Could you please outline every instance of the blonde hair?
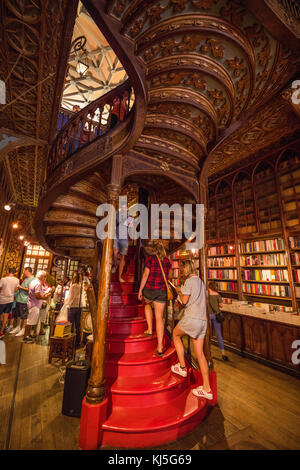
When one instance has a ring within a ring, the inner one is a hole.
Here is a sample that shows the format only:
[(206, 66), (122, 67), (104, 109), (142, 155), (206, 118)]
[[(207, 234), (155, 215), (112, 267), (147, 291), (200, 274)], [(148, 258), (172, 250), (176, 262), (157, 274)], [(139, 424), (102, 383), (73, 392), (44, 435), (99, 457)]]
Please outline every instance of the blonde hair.
[(36, 275), (36, 278), (41, 279), (43, 277), (47, 277), (47, 272), (43, 270), (39, 271), (38, 271)]
[(160, 242), (158, 242), (153, 245), (153, 254), (156, 255), (162, 260), (166, 257), (166, 252), (164, 247), (162, 243)]
[(191, 274), (195, 274), (199, 275), (198, 272), (198, 271), (193, 261), (191, 260), (184, 260), (183, 263), (183, 267), (185, 271), (185, 273), (188, 277)]
[(79, 284), (81, 281), (81, 274), (77, 272), (78, 273), (74, 273), (73, 276), (72, 280), (72, 284)]

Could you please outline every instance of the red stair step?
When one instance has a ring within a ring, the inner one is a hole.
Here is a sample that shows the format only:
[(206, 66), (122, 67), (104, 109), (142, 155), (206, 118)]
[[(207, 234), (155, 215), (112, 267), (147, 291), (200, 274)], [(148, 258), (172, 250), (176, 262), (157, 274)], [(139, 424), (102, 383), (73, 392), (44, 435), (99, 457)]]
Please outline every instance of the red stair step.
[(125, 376), (130, 378), (140, 376), (149, 376), (153, 377), (161, 375), (165, 372), (169, 371), (171, 366), (177, 359), (177, 355), (174, 346), (169, 346), (161, 359), (155, 353), (155, 351), (149, 351), (142, 354), (129, 353), (123, 354), (116, 354), (108, 353), (106, 357), (106, 365), (105, 376), (110, 377)]
[(125, 305), (135, 305), (139, 302), (138, 298), (137, 293), (132, 293), (122, 292), (120, 293), (111, 293), (110, 296), (110, 305), (120, 304)]
[(135, 288), (135, 286), (134, 282), (131, 282), (121, 283), (118, 281), (112, 281), (111, 284), (110, 289), (110, 293), (133, 293)]
[(144, 317), (137, 316), (137, 317), (113, 318), (109, 319), (108, 324), (108, 335), (117, 334), (136, 334), (143, 333), (147, 328), (147, 323)]
[(167, 403), (174, 398), (180, 395), (187, 386), (188, 379), (174, 374), (169, 370), (162, 375), (155, 377), (132, 377), (129, 381), (127, 377), (119, 377), (116, 379), (107, 379), (108, 395), (110, 395), (112, 402), (112, 406), (136, 407), (138, 402), (140, 407), (150, 407), (159, 405), (163, 403)]
[(183, 436), (200, 424), (206, 414), (208, 408), (207, 404), (207, 400), (198, 398), (192, 394), (192, 390), (188, 388), (183, 393), (167, 403), (151, 407), (142, 407), (131, 408), (114, 406), (111, 414), (102, 426), (103, 432), (103, 445), (128, 448), (139, 448), (159, 445), (176, 440)]
[(129, 353), (138, 353), (138, 354), (150, 351), (155, 351), (155, 347), (157, 344), (157, 339), (156, 335), (151, 336), (153, 337), (148, 337), (141, 333), (139, 334), (135, 334), (128, 336), (123, 335), (119, 335), (107, 336), (106, 341), (106, 348), (107, 353), (111, 353), (115, 354), (122, 353), (124, 354)]
[(144, 306), (143, 304), (140, 304), (136, 305), (129, 305), (125, 306), (119, 305), (110, 305), (109, 310), (110, 318), (114, 318), (119, 317), (117, 318), (124, 317), (129, 317), (142, 316), (144, 312)]
[[(127, 282), (133, 282), (135, 281), (135, 277), (134, 274), (131, 274), (123, 273), (122, 278)], [(118, 282), (119, 276), (117, 272), (112, 274), (111, 275), (111, 281), (114, 282)]]

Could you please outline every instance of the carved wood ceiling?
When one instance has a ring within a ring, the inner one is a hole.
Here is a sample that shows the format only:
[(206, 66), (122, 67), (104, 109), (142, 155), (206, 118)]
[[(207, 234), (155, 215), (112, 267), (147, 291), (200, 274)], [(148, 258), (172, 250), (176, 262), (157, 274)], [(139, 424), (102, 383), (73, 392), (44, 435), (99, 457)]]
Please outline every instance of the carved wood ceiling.
[[(24, 206), (37, 207), (41, 186), (44, 180), (49, 141), (52, 139), (51, 133), (56, 109), (58, 110), (59, 98), (56, 93), (56, 85), (63, 70), (59, 63), (71, 39), (68, 35), (71, 27), (72, 32), (77, 2), (65, 0), (58, 1), (46, 0), (3, 0), (0, 4), (0, 36), (1, 40), (0, 55), (0, 79), (6, 82), (6, 104), (0, 106), (0, 132), (1, 156), (5, 162), (5, 168), (16, 203)], [(17, 135), (19, 140), (16, 144), (14, 149), (5, 154), (5, 148)]]
[[(120, 22), (120, 31), (125, 38), (134, 42), (135, 53), (143, 63), (149, 92), (149, 102), (144, 130), (134, 148), (143, 152), (151, 147), (167, 158), (197, 164), (200, 168), (208, 153), (210, 162), (209, 175), (265, 147), (300, 126), (299, 120), (288, 107), (279, 100), (272, 102), (272, 98), (294, 77), (298, 66), (296, 55), (272, 36), (269, 32), (246, 7), (243, 0), (115, 0), (106, 2), (107, 13)], [(217, 145), (232, 128), (238, 129), (221, 145)]]

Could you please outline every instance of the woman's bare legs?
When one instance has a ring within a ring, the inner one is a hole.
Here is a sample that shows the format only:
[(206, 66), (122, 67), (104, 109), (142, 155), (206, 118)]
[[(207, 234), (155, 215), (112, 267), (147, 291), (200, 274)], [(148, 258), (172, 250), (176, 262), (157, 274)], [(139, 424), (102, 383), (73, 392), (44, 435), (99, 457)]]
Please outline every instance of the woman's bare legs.
[(125, 255), (123, 254), (121, 254), (120, 257), (119, 274), (119, 280), (122, 280), (122, 276), (125, 264)]
[(177, 326), (176, 326), (173, 331), (173, 340), (174, 344), (177, 354), (180, 365), (182, 368), (186, 368), (185, 367), (184, 348), (182, 342), (181, 337), (187, 334)]
[(157, 349), (158, 353), (163, 351), (163, 347), (164, 327), (164, 321), (163, 316), (166, 303), (154, 302), (154, 306), (156, 322), (156, 329), (158, 345), (157, 344)]
[(203, 389), (207, 392), (211, 391), (209, 380), (209, 370), (206, 358), (203, 351), (204, 339), (205, 338), (200, 338), (196, 339), (193, 339), (193, 342), (194, 352), (197, 358), (202, 376), (203, 380)]
[(147, 323), (147, 328), (146, 333), (151, 334), (152, 334), (152, 320), (153, 314), (152, 310), (151, 305), (150, 303), (146, 303), (145, 306), (145, 316)]

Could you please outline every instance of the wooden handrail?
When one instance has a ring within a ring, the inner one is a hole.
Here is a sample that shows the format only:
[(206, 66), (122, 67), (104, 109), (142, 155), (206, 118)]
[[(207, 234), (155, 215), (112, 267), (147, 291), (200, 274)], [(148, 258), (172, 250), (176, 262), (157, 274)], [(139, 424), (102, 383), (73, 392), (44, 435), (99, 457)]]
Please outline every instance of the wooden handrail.
[[(72, 116), (64, 125), (56, 137), (51, 147), (48, 160), (47, 171), (48, 178), (52, 172), (63, 162), (78, 150), (106, 134), (113, 128), (117, 121), (123, 121), (128, 115), (131, 110), (130, 103), (132, 92), (132, 88), (128, 79), (126, 82), (105, 94)], [(113, 114), (116, 116), (115, 121), (111, 119)]]

